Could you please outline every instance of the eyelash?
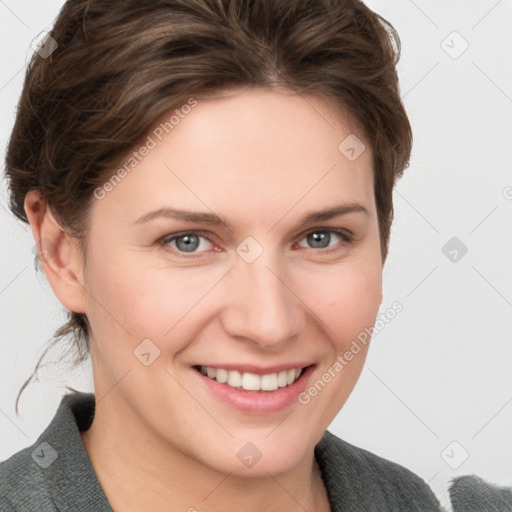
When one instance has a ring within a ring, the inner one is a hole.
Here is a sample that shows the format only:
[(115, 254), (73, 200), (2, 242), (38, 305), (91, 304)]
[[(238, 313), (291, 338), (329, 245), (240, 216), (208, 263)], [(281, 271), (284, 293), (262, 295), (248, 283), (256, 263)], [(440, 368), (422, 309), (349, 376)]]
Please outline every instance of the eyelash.
[[(333, 233), (339, 236), (342, 240), (340, 243), (333, 247), (316, 249), (316, 251), (325, 254), (338, 250), (344, 245), (350, 244), (353, 240), (353, 235), (346, 230), (330, 228), (315, 228), (301, 235), (296, 240), (296, 242), (300, 241), (312, 233)], [(209, 233), (200, 231), (184, 231), (167, 235), (156, 242), (165, 249), (170, 249), (166, 246), (171, 242), (186, 235), (193, 235), (202, 237), (206, 239), (211, 243), (215, 245), (210, 236)], [(204, 254), (203, 252), (197, 253), (187, 253), (171, 249), (173, 253), (177, 253), (187, 258), (192, 258), (199, 257)], [(311, 249), (315, 251), (314, 247), (309, 249)]]

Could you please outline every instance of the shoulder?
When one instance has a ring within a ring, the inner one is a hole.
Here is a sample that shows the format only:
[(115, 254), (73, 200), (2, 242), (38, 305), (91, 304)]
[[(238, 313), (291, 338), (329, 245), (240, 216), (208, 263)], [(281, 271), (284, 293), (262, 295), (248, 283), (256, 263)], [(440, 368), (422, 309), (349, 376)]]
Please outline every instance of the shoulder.
[(348, 509), (384, 511), (385, 510), (415, 512), (443, 511), (439, 502), (426, 482), (416, 474), (404, 467), (361, 448), (355, 446), (326, 431), (322, 438), (315, 448), (315, 455), (323, 474), (326, 485), (333, 501)]
[(475, 475), (464, 475), (453, 479), (449, 489), (449, 493), (453, 512), (482, 511), (508, 511), (512, 510), (512, 487), (502, 487), (486, 481)]
[(0, 512), (31, 512), (35, 510), (39, 512), (56, 512), (60, 510), (68, 510), (71, 503), (78, 510), (112, 511), (83, 445), (80, 435), (80, 430), (89, 426), (94, 414), (94, 395), (89, 393), (76, 393), (63, 397), (56, 413), (46, 429), (32, 445), (19, 451), (6, 460), (0, 463)]
[(52, 504), (51, 499), (46, 491), (45, 480), (41, 471), (41, 467), (37, 465), (33, 457), (37, 457), (36, 453), (37, 449), (37, 445), (33, 445), (19, 451), (6, 460), (0, 463), (0, 512), (5, 512), (31, 510), (51, 511), (55, 510)]

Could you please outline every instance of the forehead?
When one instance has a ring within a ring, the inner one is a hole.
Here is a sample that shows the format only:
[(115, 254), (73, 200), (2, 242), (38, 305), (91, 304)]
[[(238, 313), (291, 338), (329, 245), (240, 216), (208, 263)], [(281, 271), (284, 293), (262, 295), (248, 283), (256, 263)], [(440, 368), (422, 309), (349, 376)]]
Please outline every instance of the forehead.
[[(334, 139), (356, 133), (359, 139), (364, 140), (365, 136), (359, 124), (348, 111), (332, 98), (325, 96), (298, 94), (286, 89), (269, 89), (258, 87), (244, 87), (215, 92), (206, 97), (190, 98), (180, 106), (161, 115), (155, 122), (149, 133), (160, 143), (170, 133), (196, 137), (200, 135), (203, 141), (213, 138), (219, 139), (228, 134), (233, 144), (238, 143), (237, 149), (246, 149), (249, 153), (253, 148), (266, 149), (279, 145), (284, 151), (295, 142), (318, 147), (318, 139), (323, 138), (326, 142), (318, 148), (320, 152), (326, 145), (332, 149)], [(282, 145), (283, 139), (287, 139), (287, 144)], [(193, 108), (188, 106), (194, 102)], [(259, 142), (266, 143), (259, 146)]]
[[(126, 178), (109, 193), (107, 199), (116, 202), (124, 216), (133, 219), (142, 212), (140, 208), (155, 208), (179, 201), (179, 207), (205, 210), (205, 206), (225, 212), (236, 205), (244, 207), (245, 213), (261, 216), (263, 212), (273, 215), (297, 205), (298, 214), (322, 204), (344, 201), (372, 202), (373, 190), (372, 150), (351, 118), (329, 98), (250, 88), (236, 91), (227, 91), (220, 97), (196, 98), (193, 108), (174, 109), (160, 116), (141, 143), (151, 147), (137, 162)], [(356, 140), (358, 157), (354, 159), (345, 151)]]

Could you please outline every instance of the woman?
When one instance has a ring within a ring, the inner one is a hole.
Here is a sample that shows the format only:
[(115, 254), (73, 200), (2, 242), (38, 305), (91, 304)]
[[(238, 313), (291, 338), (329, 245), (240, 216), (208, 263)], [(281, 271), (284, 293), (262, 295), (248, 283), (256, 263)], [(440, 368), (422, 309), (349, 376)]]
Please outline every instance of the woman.
[(0, 464), (2, 510), (231, 511), (441, 510), (438, 501), (423, 479), (400, 466), (341, 440), (326, 430), (353, 390), (364, 364), (371, 330), (382, 300), (382, 267), (386, 258), (392, 214), (392, 189), (410, 159), (412, 134), (400, 97), (395, 67), (400, 50), (398, 36), (388, 22), (357, 1), (231, 1), (227, 0), (137, 1), (67, 1), (41, 51), (31, 60), (6, 158), (13, 213), (30, 225), (39, 247), (39, 260), (55, 295), (69, 312), (69, 322), (56, 332), (55, 343), (72, 334), (79, 360), (91, 355), (95, 394), (66, 394), (50, 426), (33, 445)]

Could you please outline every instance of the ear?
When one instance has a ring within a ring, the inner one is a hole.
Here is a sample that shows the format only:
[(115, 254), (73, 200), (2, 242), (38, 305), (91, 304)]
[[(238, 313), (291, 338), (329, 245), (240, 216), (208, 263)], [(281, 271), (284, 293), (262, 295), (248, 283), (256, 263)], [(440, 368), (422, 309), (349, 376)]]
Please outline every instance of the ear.
[(69, 236), (58, 223), (38, 190), (30, 190), (25, 197), (24, 206), (34, 238), (37, 244), (40, 262), (49, 283), (55, 295), (64, 307), (71, 311), (85, 313), (85, 308), (82, 260), (77, 240)]

